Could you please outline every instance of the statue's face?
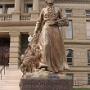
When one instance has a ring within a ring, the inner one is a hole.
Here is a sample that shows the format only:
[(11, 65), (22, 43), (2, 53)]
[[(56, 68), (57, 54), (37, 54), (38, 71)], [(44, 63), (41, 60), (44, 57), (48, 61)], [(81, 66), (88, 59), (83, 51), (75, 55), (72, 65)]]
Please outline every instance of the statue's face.
[(45, 0), (47, 4), (53, 4), (53, 1), (55, 0)]

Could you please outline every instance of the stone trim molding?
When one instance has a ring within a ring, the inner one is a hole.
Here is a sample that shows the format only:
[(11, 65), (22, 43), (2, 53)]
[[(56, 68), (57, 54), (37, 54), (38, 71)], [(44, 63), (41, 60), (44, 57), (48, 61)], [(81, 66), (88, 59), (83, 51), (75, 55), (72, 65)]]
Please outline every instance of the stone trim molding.
[(85, 4), (86, 3), (90, 3), (90, 0), (54, 0), (54, 3), (84, 3)]
[(9, 32), (9, 35), (14, 37), (19, 36), (20, 36), (20, 32), (16, 32), (12, 31), (14, 32)]
[(16, 22), (0, 22), (0, 27), (4, 27), (17, 26), (35, 26), (36, 22), (37, 21), (20, 21)]

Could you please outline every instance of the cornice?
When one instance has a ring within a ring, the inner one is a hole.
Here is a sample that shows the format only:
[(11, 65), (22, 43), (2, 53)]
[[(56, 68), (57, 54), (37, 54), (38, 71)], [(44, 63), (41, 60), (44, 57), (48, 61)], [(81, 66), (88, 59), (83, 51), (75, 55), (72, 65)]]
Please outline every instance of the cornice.
[(73, 44), (86, 45), (90, 45), (90, 40), (86, 40), (88, 39), (84, 40), (64, 40), (64, 43), (67, 44)]
[(54, 0), (54, 3), (81, 3), (83, 4), (88, 3), (86, 4), (90, 3), (90, 0)]

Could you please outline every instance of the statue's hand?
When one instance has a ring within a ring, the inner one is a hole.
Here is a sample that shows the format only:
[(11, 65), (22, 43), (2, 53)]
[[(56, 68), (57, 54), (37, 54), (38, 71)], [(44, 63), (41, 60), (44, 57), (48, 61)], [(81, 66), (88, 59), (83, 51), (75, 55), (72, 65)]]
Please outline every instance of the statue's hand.
[(39, 31), (35, 30), (33, 36), (34, 37), (36, 37), (38, 32)]

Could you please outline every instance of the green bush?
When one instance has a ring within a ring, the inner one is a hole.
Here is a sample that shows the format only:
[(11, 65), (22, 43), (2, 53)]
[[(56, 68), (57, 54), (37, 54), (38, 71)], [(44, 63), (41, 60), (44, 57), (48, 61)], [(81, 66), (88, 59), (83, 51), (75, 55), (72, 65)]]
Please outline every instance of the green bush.
[(75, 88), (72, 90), (90, 90), (90, 88)]

